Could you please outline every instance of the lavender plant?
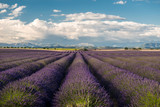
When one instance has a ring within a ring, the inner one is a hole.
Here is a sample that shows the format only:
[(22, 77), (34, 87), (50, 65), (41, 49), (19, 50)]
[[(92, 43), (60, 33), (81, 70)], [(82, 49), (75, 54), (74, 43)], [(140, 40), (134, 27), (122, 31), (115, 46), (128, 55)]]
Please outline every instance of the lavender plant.
[(48, 106), (48, 102), (50, 102), (50, 98), (51, 98), (53, 93), (56, 91), (59, 86), (61, 81), (63, 78), (65, 73), (64, 71), (66, 67), (70, 64), (74, 56), (75, 55), (71, 54), (70, 55), (63, 58), (57, 61), (50, 64), (44, 68), (30, 76), (25, 78), (21, 80), (19, 80), (9, 84), (4, 88), (0, 92), (0, 106), (3, 107), (43, 107)]
[[(160, 82), (160, 70), (153, 68), (153, 67), (157, 65), (155, 64), (150, 64), (150, 66), (146, 64), (146, 67), (142, 61), (140, 63), (136, 62), (138, 63), (135, 62), (134, 64), (134, 61), (130, 62), (130, 63), (126, 61), (116, 60), (118, 59), (109, 58), (101, 56), (91, 54), (93, 55), (91, 56), (93, 56), (103, 61), (111, 64), (120, 68), (125, 69), (129, 71), (142, 77), (149, 78), (147, 79), (152, 79), (156, 81)], [(159, 65), (158, 63), (157, 66)], [(148, 61), (147, 63), (149, 63)]]
[(53, 100), (53, 106), (60, 107), (109, 107), (113, 104), (112, 103), (107, 92), (102, 88), (96, 79), (90, 72), (88, 67), (85, 63), (81, 55), (78, 53), (76, 56), (76, 57), (71, 66), (69, 67), (68, 72), (69, 72), (64, 81), (64, 82), (57, 93), (56, 94)]
[(61, 58), (67, 54), (55, 57), (51, 57), (40, 60), (35, 62), (29, 63), (24, 64), (19, 66), (12, 69), (7, 70), (2, 72), (0, 72), (0, 89), (2, 89), (4, 85), (8, 84), (9, 82), (17, 80), (22, 78), (26, 76), (28, 76), (34, 73), (42, 68), (46, 65), (56, 60)]
[(23, 50), (14, 50), (14, 52), (10, 50), (4, 49), (6, 50), (0, 49), (0, 64), (9, 63), (14, 61), (18, 61), (30, 58), (32, 58), (40, 56), (47, 56), (48, 55), (49, 56), (59, 54), (59, 52), (50, 52), (42, 51), (28, 50), (29, 51)]
[(52, 57), (50, 56), (36, 56), (38, 57), (28, 58), (23, 60), (11, 62), (2, 64), (0, 64), (0, 72), (4, 70), (12, 68), (18, 66), (22, 64), (24, 64), (28, 62), (30, 62), (37, 61), (48, 57)]
[[(87, 61), (96, 72), (94, 72), (98, 77), (104, 84), (105, 86), (109, 88), (114, 97), (118, 99), (119, 105), (127, 106), (140, 107), (156, 107), (160, 106), (160, 87), (159, 83), (153, 80), (148, 80), (150, 79), (143, 78), (130, 72), (113, 66), (109, 64), (105, 63), (86, 54), (84, 54), (84, 56)], [(150, 100), (151, 99), (153, 100)]]

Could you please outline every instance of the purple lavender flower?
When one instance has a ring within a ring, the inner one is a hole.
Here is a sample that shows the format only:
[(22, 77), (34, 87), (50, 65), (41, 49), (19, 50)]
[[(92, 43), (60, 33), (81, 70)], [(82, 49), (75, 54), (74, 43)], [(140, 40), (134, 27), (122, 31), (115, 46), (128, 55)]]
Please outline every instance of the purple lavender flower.
[(48, 106), (48, 102), (50, 102), (50, 100), (53, 94), (57, 89), (59, 87), (60, 83), (64, 76), (65, 72), (64, 72), (66, 67), (70, 64), (73, 58), (73, 54), (69, 54), (71, 55), (67, 56), (48, 65), (39, 71), (30, 76), (20, 80), (10, 83), (0, 91), (0, 106), (5, 107), (9, 106), (10, 107), (17, 107), (18, 106), (23, 107), (21, 106), (30, 107), (43, 107)]
[[(109, 88), (110, 92), (115, 98), (119, 102), (119, 106), (123, 105), (124, 106), (134, 106), (132, 107), (147, 106), (147, 107), (154, 106), (156, 107), (160, 106), (160, 102), (159, 104), (160, 98), (160, 86), (158, 82), (153, 80), (151, 80), (141, 77), (126, 70), (115, 67), (107, 63), (105, 63), (86, 54), (83, 54), (88, 63), (90, 64), (93, 69), (94, 69), (95, 73), (99, 79), (103, 83), (105, 87)], [(148, 100), (151, 99), (153, 100)]]
[(17, 67), (15, 67), (11, 69), (1, 72), (0, 73), (0, 89), (4, 87), (3, 86), (9, 83), (9, 82), (17, 80), (32, 74), (33, 73), (34, 73), (42, 68), (46, 65), (56, 60), (61, 58), (67, 54), (63, 54), (65, 55), (61, 55), (56, 57), (51, 57), (43, 59), (30, 63), (28, 63), (21, 65)]
[(59, 107), (78, 106), (91, 106), (96, 107), (94, 106), (105, 107), (110, 107), (112, 104), (111, 99), (110, 101), (109, 96), (107, 93), (100, 85), (97, 81), (95, 77), (90, 73), (89, 69), (83, 60), (82, 56), (79, 54), (77, 54), (75, 59), (72, 64), (69, 68), (68, 70), (68, 74), (65, 79), (64, 82), (57, 93), (56, 94), (53, 100), (53, 106)]

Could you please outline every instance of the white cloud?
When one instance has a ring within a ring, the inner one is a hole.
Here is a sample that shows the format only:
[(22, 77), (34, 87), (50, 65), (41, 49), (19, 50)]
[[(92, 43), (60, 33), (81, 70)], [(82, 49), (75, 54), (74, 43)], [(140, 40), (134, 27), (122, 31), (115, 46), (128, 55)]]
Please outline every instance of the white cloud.
[[(89, 37), (90, 39), (91, 37), (90, 42), (94, 39), (95, 39), (100, 42), (108, 41), (119, 42), (123, 42), (130, 41), (134, 42), (141, 41), (148, 41), (153, 40), (156, 38), (155, 37), (160, 40), (160, 27), (155, 25), (143, 24), (130, 21), (121, 21), (101, 20), (97, 20), (97, 18), (92, 18), (92, 20), (83, 20), (63, 21), (58, 23), (50, 22), (52, 21), (47, 21), (36, 19), (34, 21), (27, 24), (19, 20), (1, 19), (0, 20), (0, 41), (4, 42), (11, 42), (9, 43), (36, 40), (41, 40), (47, 38), (50, 34), (50, 38), (57, 36), (61, 38), (65, 38), (69, 40), (74, 40), (81, 41), (82, 43), (81, 38)], [(102, 19), (104, 18), (99, 18)]]
[(6, 11), (8, 10), (4, 9), (0, 11), (0, 14), (8, 12)]
[(10, 6), (8, 4), (0, 3), (0, 9), (8, 8)]
[(53, 14), (50, 16), (58, 17), (63, 16), (67, 16), (64, 14)]
[(147, 31), (142, 34), (139, 35), (143, 36), (152, 36), (157, 35), (155, 36), (160, 37), (160, 27), (151, 27), (151, 28), (147, 30), (149, 31)]
[(78, 46), (95, 46), (93, 44), (87, 43), (79, 43)]
[(56, 13), (61, 12), (61, 10), (57, 10), (55, 9), (52, 11)]
[(125, 18), (118, 16), (112, 15), (108, 15), (99, 13), (85, 12), (87, 13), (82, 13), (68, 14), (65, 15), (66, 18), (65, 21), (75, 21), (90, 20), (124, 20)]
[(23, 13), (22, 10), (27, 7), (25, 6), (19, 6), (19, 7), (13, 10), (12, 13), (9, 13), (10, 16), (13, 16), (9, 18), (15, 18), (19, 16)]
[(13, 5), (9, 8), (12, 9), (13, 9), (17, 7), (19, 5), (17, 3)]
[(127, 3), (127, 1), (123, 1), (122, 0), (112, 3), (114, 4), (118, 4), (123, 5)]
[(2, 19), (1, 19), (0, 22), (0, 41), (4, 43), (11, 43), (22, 42), (30, 40), (33, 40), (42, 39), (44, 34), (40, 31), (38, 31), (30, 26), (31, 25), (27, 25), (23, 22), (19, 20)]

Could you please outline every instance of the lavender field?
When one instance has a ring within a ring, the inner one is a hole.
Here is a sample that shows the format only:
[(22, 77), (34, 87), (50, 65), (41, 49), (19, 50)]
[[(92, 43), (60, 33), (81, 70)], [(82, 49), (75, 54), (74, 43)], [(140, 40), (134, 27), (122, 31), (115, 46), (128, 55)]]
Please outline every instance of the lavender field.
[(160, 52), (148, 51), (55, 51), (33, 50), (11, 49), (0, 49), (0, 107), (160, 107)]

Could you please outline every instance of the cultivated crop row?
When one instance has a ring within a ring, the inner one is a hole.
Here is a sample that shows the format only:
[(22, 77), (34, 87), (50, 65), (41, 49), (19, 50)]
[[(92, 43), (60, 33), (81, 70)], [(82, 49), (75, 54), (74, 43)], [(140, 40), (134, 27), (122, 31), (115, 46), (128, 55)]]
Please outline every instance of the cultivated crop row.
[[(103, 61), (111, 64), (117, 67), (128, 70), (129, 71), (142, 77), (143, 77), (153, 80), (160, 82), (160, 70), (158, 69), (154, 69), (157, 68), (158, 68), (160, 63), (159, 61), (155, 61), (151, 63), (152, 62), (145, 61), (147, 62), (141, 61), (136, 60), (135, 62), (131, 60), (130, 61), (118, 60), (116, 60), (120, 58), (114, 59), (116, 58), (111, 58), (98, 55), (90, 54), (93, 56)], [(160, 60), (160, 58), (158, 59), (156, 60)]]
[(72, 54), (70, 55), (65, 57), (55, 62), (48, 65), (44, 68), (30, 76), (18, 81), (16, 81), (7, 85), (1, 92), (0, 90), (0, 104), (2, 107), (11, 106), (19, 107), (20, 106), (25, 106), (29, 107), (33, 106), (42, 107), (47, 106), (49, 100), (51, 95), (56, 91), (59, 86), (60, 81), (63, 79), (64, 73), (65, 68), (70, 64), (72, 60), (74, 55)]
[(117, 99), (118, 105), (121, 106), (126, 106), (141, 107), (139, 106), (146, 107), (159, 107), (160, 105), (160, 88), (159, 83), (153, 80), (148, 80), (150, 79), (143, 78), (130, 72), (129, 71), (118, 68), (111, 65), (103, 62), (86, 54), (84, 54), (84, 56), (87, 61), (90, 64), (91, 68), (95, 71), (93, 73), (96, 75), (106, 88), (110, 89), (110, 92), (113, 97), (113, 98)]
[(64, 82), (57, 93), (56, 94), (54, 99), (53, 100), (53, 106), (60, 107), (93, 107), (97, 106), (102, 107), (108, 107), (112, 105), (112, 102), (110, 101), (108, 93), (101, 87), (97, 80), (91, 73), (89, 70), (88, 66), (87, 66), (82, 57), (80, 54), (77, 54), (72, 64), (69, 68), (68, 70), (68, 74), (65, 79)]
[(58, 54), (58, 52), (51, 52), (39, 51), (27, 50), (29, 51), (25, 50), (14, 50), (14, 52), (13, 52), (10, 50), (5, 50), (7, 49), (3, 50), (1, 48), (0, 53), (0, 64), (4, 63), (9, 62), (9, 63), (13, 61), (17, 61), (20, 60), (18, 61), (30, 58), (33, 58), (39, 56), (44, 56), (49, 55), (47, 56), (51, 55)]
[(0, 89), (5, 85), (10, 82), (24, 77), (27, 76), (28, 76), (34, 73), (38, 70), (39, 70), (45, 66), (46, 65), (56, 60), (65, 56), (66, 55), (60, 55), (62, 56), (53, 57), (45, 58), (31, 63), (29, 62), (16, 67), (10, 69), (2, 72), (0, 72)]
[[(86, 52), (80, 51), (68, 51), (64, 52), (25, 50), (4, 50), (4, 52), (0, 49), (0, 53), (3, 57), (7, 56), (11, 56), (11, 53), (7, 54), (7, 52), (13, 52), (14, 55), (19, 54), (21, 57), (13, 57), (10, 59), (0, 58), (5, 62), (0, 64), (1, 69), (0, 76), (0, 107), (160, 107), (160, 89), (159, 78), (160, 78), (158, 66), (159, 62), (158, 60), (160, 53), (148, 52), (143, 52), (129, 51), (125, 52), (121, 51), (115, 52), (102, 52), (90, 51)], [(24, 58), (22, 57), (21, 53), (24, 53)], [(153, 67), (154, 63), (157, 68)], [(154, 58), (149, 57), (154, 55)]]

